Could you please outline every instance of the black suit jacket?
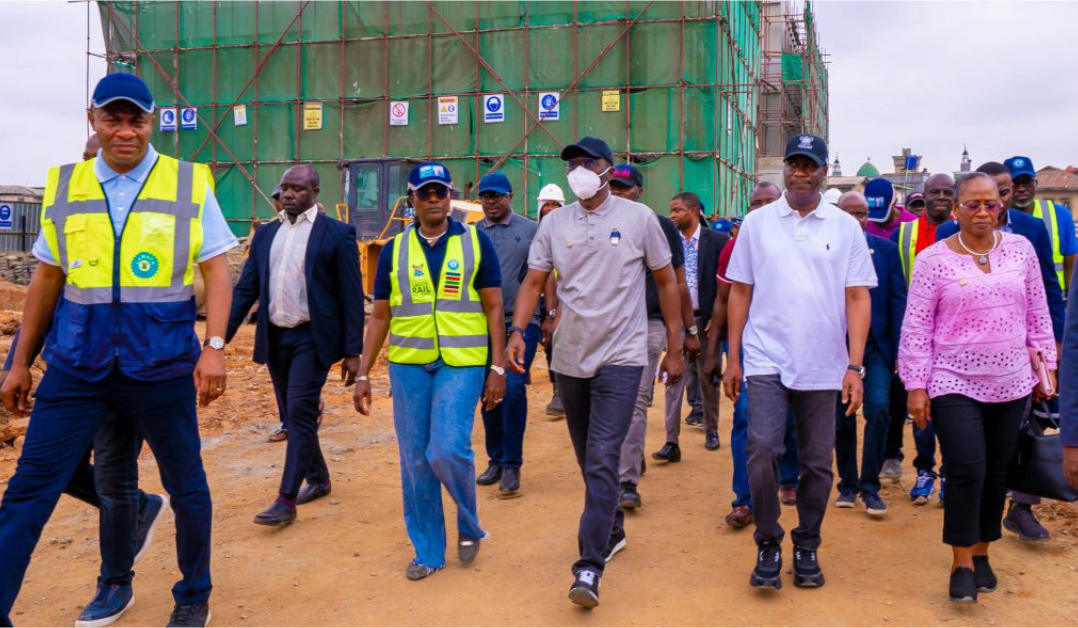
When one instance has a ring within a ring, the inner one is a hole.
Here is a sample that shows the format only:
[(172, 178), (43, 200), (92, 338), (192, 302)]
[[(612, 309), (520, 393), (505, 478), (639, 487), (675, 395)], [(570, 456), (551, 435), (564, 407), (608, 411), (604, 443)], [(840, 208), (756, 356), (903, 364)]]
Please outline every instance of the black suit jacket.
[[(364, 302), (355, 227), (321, 214), (313, 222), (306, 250), (305, 271), (310, 322), (318, 361), (327, 368), (347, 356), (359, 356), (363, 351)], [(252, 238), (248, 259), (234, 291), (226, 339), (231, 340), (256, 301), (260, 303), (253, 360), (264, 365), (269, 359), (269, 324), (271, 272), (270, 263), (270, 249), (281, 223), (275, 220), (260, 227)]]
[(729, 237), (702, 225), (698, 252), (698, 260), (697, 264), (698, 276), (698, 290), (699, 316), (706, 321), (710, 319), (713, 307), (718, 291), (718, 282), (716, 277), (718, 266), (719, 256), (724, 246), (729, 241)]

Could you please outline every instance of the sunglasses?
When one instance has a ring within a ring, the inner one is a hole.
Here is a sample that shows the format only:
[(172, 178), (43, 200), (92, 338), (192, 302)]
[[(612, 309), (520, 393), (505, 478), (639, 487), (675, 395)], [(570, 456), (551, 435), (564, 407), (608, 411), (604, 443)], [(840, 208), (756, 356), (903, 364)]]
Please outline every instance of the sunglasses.
[(433, 195), (439, 200), (442, 200), (448, 197), (450, 192), (449, 188), (443, 185), (437, 184), (429, 184), (412, 191), (418, 199), (426, 199)]
[(570, 172), (576, 168), (582, 166), (589, 170), (595, 170), (598, 166), (598, 160), (591, 158), (576, 158), (566, 161), (566, 168), (567, 172)]
[(1002, 211), (1004, 207), (1002, 203), (991, 201), (987, 202), (975, 201), (967, 201), (969, 202), (959, 204), (960, 206), (971, 212), (977, 212), (983, 207), (989, 214), (997, 214)]

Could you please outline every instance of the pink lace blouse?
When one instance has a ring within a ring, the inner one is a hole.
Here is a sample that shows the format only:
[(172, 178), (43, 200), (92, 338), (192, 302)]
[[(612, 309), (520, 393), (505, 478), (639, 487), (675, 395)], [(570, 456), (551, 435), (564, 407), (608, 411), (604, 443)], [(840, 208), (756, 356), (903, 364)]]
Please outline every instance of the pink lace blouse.
[(1016, 399), (1030, 393), (1039, 381), (1032, 370), (1027, 346), (1042, 350), (1049, 369), (1056, 369), (1057, 356), (1051, 321), (1036, 253), (1030, 243), (1022, 236), (1000, 232), (1002, 240), (997, 249), (989, 254), (991, 273), (982, 273), (973, 257), (954, 253), (943, 240), (922, 251), (916, 259), (901, 336), (898, 357), (899, 374), (907, 390), (927, 389), (930, 398), (951, 394), (960, 394), (982, 402), (1001, 402)]

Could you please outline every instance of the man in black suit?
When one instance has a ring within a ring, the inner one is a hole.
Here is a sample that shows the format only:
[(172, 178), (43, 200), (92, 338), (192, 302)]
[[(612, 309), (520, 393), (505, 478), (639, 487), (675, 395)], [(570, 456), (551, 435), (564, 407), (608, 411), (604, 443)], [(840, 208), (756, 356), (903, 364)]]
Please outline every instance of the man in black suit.
[[(279, 494), (272, 506), (255, 517), (255, 523), (273, 526), (287, 525), (296, 520), (296, 506), (330, 494), (330, 477), (317, 437), (320, 395), (332, 365), (343, 359), (341, 375), (347, 387), (354, 383), (362, 350), (364, 307), (355, 228), (318, 212), (317, 195), (320, 189), (318, 172), (309, 165), (296, 165), (285, 172), (280, 183), (282, 209), (278, 219), (261, 226), (252, 239), (250, 254), (234, 292), (227, 337), (230, 341), (257, 299), (260, 303), (253, 360), (268, 367), (278, 401), (288, 427), (287, 454)], [(304, 478), (308, 485), (300, 490)]]
[[(695, 193), (684, 192), (674, 196), (670, 203), (670, 217), (680, 232), (685, 261), (684, 270), (692, 303), (695, 332), (690, 328), (689, 333), (698, 333), (703, 347), (707, 342), (706, 329), (718, 290), (716, 274), (719, 256), (729, 237), (701, 225), (703, 203)], [(699, 375), (695, 378), (688, 377), (666, 389), (666, 414), (667, 448), (678, 446), (682, 400), (686, 389), (686, 382), (697, 381), (704, 408), (705, 447), (709, 450), (717, 450), (720, 445), (718, 434), (718, 389), (704, 374), (705, 352), (699, 352), (687, 367), (696, 369)]]

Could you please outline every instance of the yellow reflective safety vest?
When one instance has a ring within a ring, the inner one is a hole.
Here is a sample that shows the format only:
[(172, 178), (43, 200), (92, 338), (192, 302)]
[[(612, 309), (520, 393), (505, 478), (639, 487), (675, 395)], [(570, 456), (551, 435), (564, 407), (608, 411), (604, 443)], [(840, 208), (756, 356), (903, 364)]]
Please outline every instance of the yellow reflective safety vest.
[(488, 322), (474, 284), (481, 257), (478, 235), (474, 225), (462, 224), (465, 233), (448, 236), (444, 261), (439, 273), (438, 287), (435, 289), (425, 255), (416, 233), (416, 225), (411, 225), (393, 239), (390, 300), (391, 314), (389, 333), (388, 361), (401, 364), (430, 364), (441, 358), (450, 367), (485, 366), (488, 358)]
[(195, 329), (194, 265), (203, 240), (202, 211), (212, 176), (208, 167), (159, 155), (131, 209), (121, 234), (115, 233), (107, 199), (94, 171), (97, 158), (49, 170), (41, 215), (41, 229), (50, 251), (66, 275), (66, 282), (43, 353), (47, 363), (88, 381), (101, 380), (115, 368), (131, 378), (149, 381), (167, 379), (191, 374), (201, 352)]
[[(1065, 300), (1067, 293), (1067, 288), (1065, 282), (1064, 266), (1065, 260), (1061, 250), (1061, 242), (1056, 205), (1051, 200), (1042, 201), (1038, 199), (1034, 201), (1033, 216), (1043, 220), (1050, 235), (1052, 248), (1053, 265)], [(1046, 206), (1048, 212), (1044, 211)]]
[(900, 223), (899, 228), (898, 245), (902, 271), (908, 288), (911, 281), (915, 258), (917, 253), (917, 246), (919, 234), (919, 220)]

